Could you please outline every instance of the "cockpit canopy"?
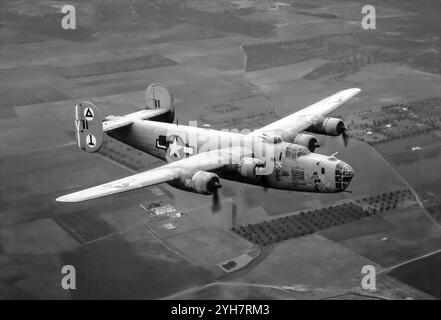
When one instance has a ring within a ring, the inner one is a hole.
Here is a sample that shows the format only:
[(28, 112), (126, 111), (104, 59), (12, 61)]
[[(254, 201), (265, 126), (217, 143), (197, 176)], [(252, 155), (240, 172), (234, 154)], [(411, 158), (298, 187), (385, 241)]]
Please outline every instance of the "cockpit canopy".
[(296, 159), (296, 158), (310, 154), (310, 152), (307, 147), (301, 145), (291, 144), (286, 148), (285, 153), (286, 158)]

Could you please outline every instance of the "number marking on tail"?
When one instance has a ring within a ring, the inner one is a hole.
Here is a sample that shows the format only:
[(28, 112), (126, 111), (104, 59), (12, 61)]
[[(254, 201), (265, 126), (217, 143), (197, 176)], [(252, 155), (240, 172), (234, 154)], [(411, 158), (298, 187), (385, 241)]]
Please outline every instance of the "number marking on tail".
[(86, 139), (87, 143), (90, 147), (94, 147), (96, 144), (96, 139), (94, 135), (90, 134), (88, 135), (87, 135)]

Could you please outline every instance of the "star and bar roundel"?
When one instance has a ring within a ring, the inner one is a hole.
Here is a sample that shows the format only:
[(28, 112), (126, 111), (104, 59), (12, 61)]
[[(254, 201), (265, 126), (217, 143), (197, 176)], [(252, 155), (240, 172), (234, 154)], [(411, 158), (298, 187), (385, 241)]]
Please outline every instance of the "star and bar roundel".
[(184, 142), (180, 136), (174, 135), (168, 137), (161, 135), (156, 140), (156, 147), (166, 151), (166, 158), (168, 162), (176, 161), (190, 156), (194, 154), (194, 149)]

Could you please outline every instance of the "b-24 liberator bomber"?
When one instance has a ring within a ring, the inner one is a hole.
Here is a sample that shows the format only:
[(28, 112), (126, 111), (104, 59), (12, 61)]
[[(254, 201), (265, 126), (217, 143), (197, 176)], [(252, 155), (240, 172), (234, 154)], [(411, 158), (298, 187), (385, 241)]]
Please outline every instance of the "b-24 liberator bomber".
[(346, 134), (347, 127), (341, 119), (325, 116), (360, 92), (357, 87), (341, 91), (299, 111), (254, 131), (245, 132), (207, 129), (191, 125), (187, 126), (174, 122), (175, 115), (174, 98), (168, 89), (160, 84), (152, 84), (147, 87), (145, 94), (145, 109), (122, 116), (107, 116), (103, 118), (99, 109), (90, 102), (82, 102), (75, 106), (75, 126), (77, 143), (80, 149), (89, 152), (97, 152), (102, 146), (104, 133), (126, 144), (167, 162), (165, 165), (117, 180), (62, 196), (55, 200), (62, 202), (79, 202), (164, 183), (168, 183), (175, 188), (206, 195), (213, 195), (213, 206), (218, 202), (218, 190), (221, 186), (221, 178), (270, 188), (295, 191), (330, 193), (342, 192), (347, 190), (355, 171), (346, 163), (336, 158), (335, 154), (328, 156), (314, 153), (318, 140), (312, 133), (334, 136), (342, 136), (346, 145), (348, 138)]

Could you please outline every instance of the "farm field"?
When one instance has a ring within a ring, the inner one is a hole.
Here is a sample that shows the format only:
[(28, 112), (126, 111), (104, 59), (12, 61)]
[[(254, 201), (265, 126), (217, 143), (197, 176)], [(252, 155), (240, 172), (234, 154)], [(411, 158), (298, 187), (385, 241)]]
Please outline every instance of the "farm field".
[[(407, 299), (439, 299), (439, 287), (426, 285), (440, 277), (434, 270), (441, 247), (441, 185), (439, 129), (431, 122), (432, 129), (393, 139), (378, 129), (378, 134), (389, 140), (376, 144), (364, 139), (372, 121), (384, 117), (386, 107), (408, 105), (424, 119), (439, 117), (441, 75), (439, 61), (437, 2), (373, 0), (371, 4), (379, 7), (377, 30), (364, 31), (360, 26), (362, 1), (343, 2), (338, 0), (284, 1), (285, 5), (261, 0), (243, 1), (164, 0), (143, 2), (124, 0), (101, 5), (99, 1), (75, 1), (79, 28), (65, 33), (59, 25), (60, 12), (46, 1), (4, 1), (0, 3), (0, 209), (0, 299)], [(335, 154), (356, 170), (348, 192), (336, 194), (315, 194), (274, 190), (223, 180), (220, 192), (221, 211), (211, 212), (211, 198), (175, 189), (165, 184), (78, 204), (54, 202), (61, 195), (162, 165), (161, 161), (108, 137), (99, 153), (89, 154), (79, 151), (73, 137), (74, 106), (85, 99), (98, 105), (104, 115), (124, 115), (144, 108), (144, 89), (152, 82), (164, 83), (173, 92), (179, 125), (193, 121), (214, 129), (256, 129), (346, 88), (359, 87), (363, 92), (331, 114), (352, 120), (349, 130), (357, 129), (345, 147), (340, 137), (319, 136), (319, 154)], [(379, 271), (378, 290), (367, 295), (361, 287), (361, 268), (370, 263)], [(61, 289), (61, 268), (68, 263), (77, 268), (78, 289), (72, 292)], [(181, 216), (152, 217), (145, 208), (160, 202), (174, 207)], [(261, 242), (254, 239), (256, 230), (262, 230)], [(414, 145), (422, 147), (421, 153), (411, 153)], [(222, 267), (237, 263), (240, 267), (229, 270)], [(416, 277), (420, 273), (433, 273), (433, 277)], [(404, 121), (401, 128), (414, 124)], [(233, 220), (233, 208), (238, 210)]]

